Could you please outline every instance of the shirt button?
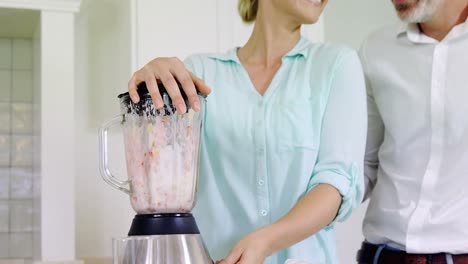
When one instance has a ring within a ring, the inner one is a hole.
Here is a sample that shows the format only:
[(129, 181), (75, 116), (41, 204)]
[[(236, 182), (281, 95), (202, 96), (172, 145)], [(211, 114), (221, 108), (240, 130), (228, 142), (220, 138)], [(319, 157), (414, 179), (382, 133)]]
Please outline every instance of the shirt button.
[(268, 212), (265, 210), (261, 210), (261, 212), (260, 212), (262, 216), (266, 216)]
[(259, 180), (258, 183), (261, 187), (262, 186), (264, 185), (264, 180)]

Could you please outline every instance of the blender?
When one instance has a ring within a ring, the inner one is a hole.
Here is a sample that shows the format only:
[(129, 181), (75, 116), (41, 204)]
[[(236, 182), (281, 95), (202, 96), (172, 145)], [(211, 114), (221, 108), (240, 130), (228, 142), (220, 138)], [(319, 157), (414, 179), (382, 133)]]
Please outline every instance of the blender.
[[(164, 86), (158, 83), (160, 93), (165, 106), (159, 110), (155, 108), (145, 83), (141, 83), (137, 89), (141, 100), (136, 104), (132, 102), (128, 93), (119, 94), (121, 114), (108, 121), (101, 127), (99, 135), (100, 145), (100, 171), (105, 182), (129, 195), (131, 204), (136, 213), (128, 233), (128, 237), (113, 239), (113, 264), (185, 264), (194, 263), (198, 264), (213, 263), (203, 242), (195, 220), (191, 213), (196, 201), (196, 193), (198, 177), (200, 141), (205, 99), (204, 95), (198, 94), (202, 106), (199, 112), (192, 111), (187, 97), (179, 85), (180, 90), (187, 106), (187, 112), (181, 115), (177, 112)], [(123, 132), (128, 180), (120, 180), (111, 173), (108, 162), (108, 142), (107, 137), (109, 129), (115, 126), (120, 126)]]

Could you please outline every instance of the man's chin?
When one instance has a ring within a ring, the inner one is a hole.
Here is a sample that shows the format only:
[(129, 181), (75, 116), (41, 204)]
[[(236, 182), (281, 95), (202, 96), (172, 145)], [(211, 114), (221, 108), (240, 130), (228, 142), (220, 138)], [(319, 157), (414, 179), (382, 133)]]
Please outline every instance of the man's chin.
[(411, 10), (413, 11), (405, 12), (398, 12), (398, 15), (401, 21), (408, 23), (424, 23), (428, 21), (431, 17), (433, 15), (418, 12), (415, 10)]
[(413, 14), (418, 6), (419, 2), (419, 0), (414, 1), (406, 0), (392, 0), (392, 2), (394, 6), (397, 13), (401, 20), (406, 21), (411, 18), (414, 14)]
[(409, 11), (397, 11), (397, 13), (400, 19), (405, 22), (413, 22), (411, 21), (412, 19), (412, 13)]

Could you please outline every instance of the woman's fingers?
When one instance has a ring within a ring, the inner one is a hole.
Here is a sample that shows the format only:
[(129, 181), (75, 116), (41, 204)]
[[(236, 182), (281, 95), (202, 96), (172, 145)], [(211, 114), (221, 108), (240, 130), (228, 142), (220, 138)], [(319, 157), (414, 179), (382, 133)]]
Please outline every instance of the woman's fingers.
[(229, 253), (225, 258), (223, 264), (235, 264), (239, 262), (241, 258), (243, 251), (245, 251), (241, 248), (243, 247), (235, 246)]
[(185, 67), (183, 63), (174, 57), (172, 65), (171, 72), (177, 79), (181, 85), (191, 105), (195, 111), (200, 111), (200, 101), (198, 97), (196, 88), (189, 71)]
[(160, 109), (164, 107), (164, 103), (160, 94), (156, 78), (153, 71), (146, 66), (144, 67), (145, 71), (145, 81), (148, 91), (149, 92), (154, 104), (156, 108), (156, 109)]
[(191, 76), (193, 82), (197, 88), (197, 90), (201, 92), (202, 94), (207, 95), (211, 93), (211, 88), (201, 79), (196, 76), (196, 75), (189, 71), (189, 73)]
[(177, 111), (181, 114), (185, 113), (187, 109), (185, 103), (185, 102), (180, 92), (179, 86), (178, 85), (172, 74), (168, 71), (164, 71), (159, 73), (159, 78), (163, 84), (165, 86), (166, 90), (171, 98), (173, 103), (176, 107)]
[(138, 103), (140, 99), (137, 91), (137, 87), (141, 80), (139, 82), (138, 79), (139, 72), (135, 72), (131, 79), (129, 80), (128, 85), (128, 89), (131, 100), (135, 103)]

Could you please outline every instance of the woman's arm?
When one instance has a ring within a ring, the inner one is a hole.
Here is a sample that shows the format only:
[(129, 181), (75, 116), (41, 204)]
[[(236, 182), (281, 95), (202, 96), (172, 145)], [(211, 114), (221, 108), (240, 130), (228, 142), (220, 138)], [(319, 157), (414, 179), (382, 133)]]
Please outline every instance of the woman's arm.
[(265, 258), (275, 252), (290, 246), (302, 240), (319, 231), (331, 222), (336, 215), (341, 202), (341, 197), (337, 189), (330, 185), (326, 184), (320, 184), (313, 189), (302, 198), (296, 204), (285, 216), (275, 223), (258, 230), (252, 233), (240, 240), (225, 259), (216, 263), (223, 264), (234, 264), (238, 263), (247, 264), (259, 264), (263, 263)]

